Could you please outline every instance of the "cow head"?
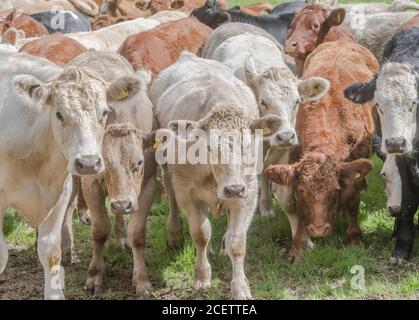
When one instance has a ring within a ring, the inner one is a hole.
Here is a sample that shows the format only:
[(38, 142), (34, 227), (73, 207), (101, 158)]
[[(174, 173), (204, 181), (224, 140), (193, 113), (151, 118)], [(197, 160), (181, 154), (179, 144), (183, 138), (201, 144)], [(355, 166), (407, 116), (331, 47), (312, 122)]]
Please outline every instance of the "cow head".
[(402, 182), (400, 174), (398, 168), (396, 160), (397, 155), (388, 155), (385, 160), (383, 167), (381, 171), (381, 176), (383, 177), (385, 184), (385, 190), (387, 198), (387, 203), (386, 207), (390, 215), (395, 216), (399, 215), (401, 211), (402, 195)]
[(46, 83), (30, 75), (19, 75), (14, 78), (14, 83), (23, 96), (36, 102), (49, 107), (49, 118), (52, 136), (55, 142), (61, 149), (64, 156), (68, 161), (68, 172), (77, 175), (87, 175), (100, 173), (104, 170), (104, 166), (101, 151), (102, 140), (108, 111), (108, 103), (115, 100), (128, 99), (127, 96), (135, 94), (138, 89), (138, 79), (126, 76), (119, 78), (113, 84), (108, 84), (92, 69), (85, 67), (68, 67), (56, 78)]
[(216, 0), (208, 0), (202, 7), (195, 9), (191, 12), (191, 16), (195, 17), (201, 22), (213, 29), (215, 29), (224, 23), (231, 21), (231, 15), (225, 10), (223, 8)]
[(294, 129), (296, 116), (300, 102), (313, 102), (319, 100), (328, 90), (330, 85), (328, 80), (318, 77), (313, 77), (306, 80), (298, 80), (288, 68), (280, 68), (272, 67), (259, 74), (256, 69), (252, 55), (250, 55), (246, 58), (245, 65), (245, 72), (247, 81), (251, 86), (256, 94), (261, 115), (273, 114), (277, 115), (284, 120), (283, 127), (285, 131), (277, 133), (270, 145), (287, 147), (298, 143), (297, 135)]
[(109, 197), (110, 210), (115, 214), (121, 214), (132, 213), (138, 209), (138, 200), (141, 190), (145, 167), (145, 150), (153, 145), (154, 141), (154, 133), (146, 134), (130, 125), (126, 124), (112, 124), (107, 127), (104, 135), (102, 156), (106, 167), (105, 176), (105, 182)]
[(108, 13), (114, 17), (129, 16), (134, 18), (143, 17), (147, 17), (147, 9), (149, 8), (150, 2), (147, 0), (108, 0)]
[[(212, 109), (204, 118), (197, 122), (184, 120), (180, 121), (171, 121), (168, 126), (175, 139), (178, 144), (185, 143), (188, 154), (195, 153), (205, 154), (204, 164), (209, 166), (210, 173), (217, 186), (217, 197), (224, 200), (235, 198), (246, 198), (248, 195), (248, 189), (247, 176), (255, 175), (257, 172), (252, 171), (257, 164), (258, 157), (250, 158), (248, 157), (257, 146), (252, 145), (251, 141), (243, 134), (243, 130), (251, 135), (258, 129), (265, 132), (265, 138), (269, 139), (271, 135), (280, 130), (282, 121), (278, 116), (272, 115), (267, 116), (256, 119), (251, 119), (248, 115), (248, 111), (244, 108), (232, 106), (227, 107), (223, 106), (219, 106)], [(186, 129), (186, 136), (180, 133)], [(198, 136), (200, 139), (198, 144), (196, 139)]]
[(316, 47), (324, 41), (324, 38), (332, 27), (339, 25), (342, 23), (345, 17), (345, 9), (341, 8), (338, 8), (331, 10), (319, 5), (308, 5), (296, 14), (289, 28), (287, 40), (284, 49), (285, 53), (297, 58), (304, 60)]
[(332, 231), (331, 218), (337, 214), (340, 208), (340, 203), (351, 199), (359, 194), (360, 187), (363, 187), (365, 183), (365, 178), (372, 169), (372, 165), (371, 161), (364, 159), (355, 160), (351, 162), (337, 162), (330, 157), (322, 154), (314, 153), (307, 153), (302, 160), (295, 164), (291, 165), (281, 165), (269, 166), (266, 171), (267, 175), (276, 183), (283, 185), (294, 186), (297, 203), (297, 210), (300, 213), (310, 235), (314, 237), (323, 237), (329, 235)]
[(382, 134), (382, 152), (388, 154), (392, 153), (401, 154), (408, 153), (413, 150), (413, 141), (415, 136), (417, 124), (417, 112), (419, 80), (416, 72), (408, 64), (387, 62), (382, 67), (374, 79), (367, 83), (357, 83), (350, 86), (344, 91), (345, 97), (356, 103), (362, 104), (372, 100), (375, 102), (380, 121)]

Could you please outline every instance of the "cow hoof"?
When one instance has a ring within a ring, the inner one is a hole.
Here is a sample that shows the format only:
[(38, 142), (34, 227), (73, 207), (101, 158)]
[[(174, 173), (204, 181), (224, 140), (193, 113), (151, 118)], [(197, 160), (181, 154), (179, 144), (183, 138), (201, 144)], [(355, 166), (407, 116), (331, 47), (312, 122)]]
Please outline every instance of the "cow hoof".
[(77, 213), (79, 222), (86, 225), (90, 225), (91, 223), (90, 219), (90, 215), (89, 210), (85, 209), (81, 209), (80, 211), (79, 209)]
[(244, 279), (233, 280), (231, 283), (231, 288), (232, 298), (235, 300), (248, 300), (252, 299), (252, 297), (248, 281), (245, 277)]
[(103, 290), (102, 286), (98, 285), (90, 284), (92, 285), (86, 285), (85, 289), (89, 295), (95, 297), (100, 295), (103, 291)]
[(65, 297), (62, 291), (60, 290), (59, 292), (49, 293), (51, 294), (46, 294), (44, 298), (46, 299), (44, 300), (65, 300)]
[(147, 281), (145, 282), (143, 281), (142, 283), (135, 286), (137, 296), (138, 296), (143, 299), (147, 300), (156, 298), (156, 296), (154, 292), (153, 293), (153, 288), (151, 282)]
[(361, 236), (352, 236), (354, 237), (349, 237), (347, 240), (348, 247), (349, 246), (362, 246), (362, 240)]
[(408, 260), (403, 258), (392, 256), (391, 256), (389, 261), (390, 265), (397, 266), (403, 266), (407, 264)]
[(194, 290), (199, 291), (203, 290), (207, 290), (211, 288), (211, 284), (210, 280), (206, 280), (200, 281), (202, 280), (196, 280), (194, 286)]
[(125, 251), (126, 250), (128, 245), (127, 244), (127, 239), (125, 238), (120, 238), (122, 239), (117, 239), (117, 245), (118, 249), (119, 249), (123, 251)]
[(73, 263), (72, 254), (71, 252), (72, 251), (68, 252), (62, 255), (61, 264), (61, 265), (65, 267), (69, 266)]
[(272, 209), (260, 209), (261, 215), (262, 217), (267, 218), (275, 218), (276, 216), (276, 214), (274, 210)]
[(307, 246), (307, 248), (311, 250), (312, 249), (315, 247), (315, 243), (310, 239), (308, 239)]
[(303, 261), (303, 257), (301, 256), (299, 256), (289, 255), (287, 259), (289, 263), (296, 265), (301, 263)]
[(181, 249), (183, 246), (184, 243), (183, 232), (182, 235), (175, 235), (169, 236), (168, 234), (167, 243), (167, 247), (174, 250)]

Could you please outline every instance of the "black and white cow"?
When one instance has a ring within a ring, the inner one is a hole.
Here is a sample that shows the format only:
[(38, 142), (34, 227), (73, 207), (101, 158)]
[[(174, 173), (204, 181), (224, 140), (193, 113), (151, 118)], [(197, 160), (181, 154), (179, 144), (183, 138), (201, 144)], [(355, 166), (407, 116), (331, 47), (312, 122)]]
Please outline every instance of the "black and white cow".
[(347, 88), (344, 93), (348, 99), (360, 104), (373, 100), (376, 104), (382, 136), (381, 150), (386, 156), (384, 167), (382, 172), (386, 183), (386, 189), (389, 201), (400, 201), (400, 204), (388, 203), (387, 208), (390, 214), (396, 218), (395, 234), (397, 241), (391, 259), (391, 263), (396, 264), (403, 263), (410, 258), (414, 242), (414, 215), (419, 205), (419, 170), (417, 164), (419, 160), (419, 132), (417, 107), (419, 100), (419, 27), (407, 30), (403, 30), (394, 35), (384, 49), (383, 64), (373, 80), (368, 83), (356, 83)]

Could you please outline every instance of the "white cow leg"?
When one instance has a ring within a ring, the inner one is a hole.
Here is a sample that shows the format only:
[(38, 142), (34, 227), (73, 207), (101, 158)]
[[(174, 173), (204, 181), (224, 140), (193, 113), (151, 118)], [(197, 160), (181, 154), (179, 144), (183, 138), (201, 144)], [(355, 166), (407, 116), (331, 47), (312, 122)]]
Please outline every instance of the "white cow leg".
[(194, 286), (195, 290), (206, 289), (211, 288), (211, 266), (209, 263), (207, 255), (208, 253), (208, 245), (210, 241), (212, 231), (210, 222), (205, 209), (196, 207), (192, 205), (186, 210), (187, 214), (189, 229), (191, 236), (196, 248), (196, 255), (197, 253), (195, 268), (195, 282)]
[(253, 215), (251, 212), (245, 212), (242, 210), (235, 212), (231, 211), (229, 215), (229, 222), (227, 231), (225, 235), (225, 247), (226, 252), (230, 258), (232, 265), (233, 275), (232, 273), (231, 292), (233, 299), (241, 300), (246, 299), (251, 299), (252, 297), (248, 281), (244, 271), (244, 263), (246, 251), (247, 232)]
[(139, 207), (138, 211), (134, 212), (128, 225), (128, 240), (133, 252), (133, 260), (134, 264), (133, 277), (132, 281), (138, 295), (142, 297), (149, 297), (153, 289), (146, 264), (144, 255), (146, 240), (146, 224), (148, 215), (154, 199), (156, 186), (156, 182), (154, 178), (149, 178), (143, 185), (138, 201)]
[(271, 193), (269, 186), (270, 186), (270, 182), (268, 178), (263, 173), (260, 177), (261, 192), (260, 194), (259, 209), (261, 213), (262, 217), (275, 217), (275, 212), (273, 208), (272, 198)]
[(61, 262), (61, 232), (65, 214), (70, 198), (72, 185), (71, 180), (71, 176), (68, 176), (64, 185), (63, 191), (56, 205), (52, 210), (47, 218), (38, 228), (38, 256), (44, 270), (44, 298), (53, 300), (64, 299), (63, 291), (62, 291), (64, 283), (64, 272), (60, 264)]
[(162, 175), (163, 183), (166, 193), (168, 197), (170, 206), (169, 211), (167, 222), (167, 243), (168, 247), (174, 249), (183, 247), (184, 240), (182, 222), (178, 212), (178, 208), (176, 199), (170, 177), (170, 173), (168, 171), (167, 166), (162, 166)]
[(5, 240), (3, 230), (4, 218), (5, 214), (6, 206), (3, 200), (0, 195), (0, 272), (1, 274), (4, 270), (6, 266), (8, 259), (8, 246)]

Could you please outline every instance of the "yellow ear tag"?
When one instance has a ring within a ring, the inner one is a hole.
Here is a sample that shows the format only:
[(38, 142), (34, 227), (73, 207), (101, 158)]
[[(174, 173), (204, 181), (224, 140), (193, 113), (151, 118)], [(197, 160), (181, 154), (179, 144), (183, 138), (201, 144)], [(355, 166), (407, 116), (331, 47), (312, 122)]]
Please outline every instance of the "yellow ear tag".
[(156, 139), (154, 145), (153, 143), (153, 148), (156, 149), (157, 149), (162, 145), (163, 141), (159, 139)]
[(360, 176), (360, 173), (355, 173), (357, 174), (353, 174), (355, 175), (351, 178), (354, 180), (360, 178), (361, 174)]
[(127, 90), (125, 89), (123, 89), (118, 95), (116, 98), (116, 100), (121, 100), (125, 99), (129, 95)]
[(270, 128), (266, 127), (264, 128), (263, 129), (263, 135), (267, 135), (271, 133), (272, 132)]

